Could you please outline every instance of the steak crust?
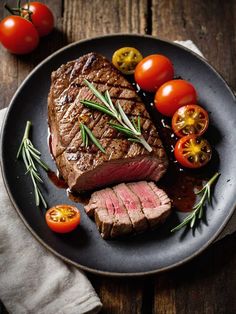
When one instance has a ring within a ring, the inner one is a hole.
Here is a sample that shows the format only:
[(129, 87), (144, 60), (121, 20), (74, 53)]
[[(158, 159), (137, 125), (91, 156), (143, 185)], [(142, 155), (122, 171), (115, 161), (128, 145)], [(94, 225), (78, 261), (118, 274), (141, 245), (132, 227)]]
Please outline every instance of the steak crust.
[[(59, 171), (71, 190), (78, 192), (90, 190), (116, 183), (140, 180), (150, 180), (157, 181), (165, 173), (168, 163), (167, 157), (157, 131), (144, 105), (132, 86), (106, 58), (96, 53), (89, 53), (73, 61), (68, 62), (52, 73), (50, 90), (48, 98), (48, 120), (52, 138), (52, 153)], [(84, 78), (90, 81), (102, 93), (108, 90), (114, 103), (118, 101), (129, 118), (136, 118), (140, 116), (143, 136), (153, 149), (150, 154), (141, 144), (128, 141), (126, 137), (109, 126), (110, 117), (98, 111), (89, 109), (80, 103), (81, 99), (93, 100), (100, 103), (84, 82)], [(80, 125), (81, 121), (87, 125), (106, 150), (105, 155), (92, 143), (86, 149), (82, 144)]]

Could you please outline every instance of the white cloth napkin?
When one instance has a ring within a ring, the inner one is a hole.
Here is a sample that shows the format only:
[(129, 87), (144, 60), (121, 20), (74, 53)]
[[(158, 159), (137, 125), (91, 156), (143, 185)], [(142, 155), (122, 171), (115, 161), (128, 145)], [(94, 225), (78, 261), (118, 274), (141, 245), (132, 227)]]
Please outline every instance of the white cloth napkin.
[[(70, 314), (97, 313), (101, 309), (102, 305), (96, 293), (83, 272), (72, 266), (66, 264), (48, 251), (38, 243), (26, 228), (18, 216), (9, 199), (4, 186), (1, 173), (0, 175), (0, 200), (1, 208), (0, 231), (0, 298), (9, 312), (13, 314)], [(236, 230), (236, 212), (225, 229), (218, 239), (232, 233)], [(183, 42), (177, 42), (183, 45), (202, 55), (196, 46), (190, 40)], [(0, 127), (6, 111), (6, 108), (0, 111)]]

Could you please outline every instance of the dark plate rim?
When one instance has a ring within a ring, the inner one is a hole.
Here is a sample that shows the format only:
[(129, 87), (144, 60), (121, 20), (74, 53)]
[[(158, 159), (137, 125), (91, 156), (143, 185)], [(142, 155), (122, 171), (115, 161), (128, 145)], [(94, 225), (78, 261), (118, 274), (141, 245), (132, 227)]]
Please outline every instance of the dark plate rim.
[(16, 98), (24, 86), (27, 82), (41, 66), (63, 51), (68, 49), (81, 43), (111, 37), (133, 37), (148, 38), (176, 46), (195, 56), (208, 66), (224, 83), (226, 87), (229, 91), (235, 102), (236, 100), (235, 95), (223, 77), (218, 73), (214, 67), (207, 62), (207, 60), (191, 50), (177, 43), (167, 40), (160, 39), (150, 35), (145, 35), (133, 33), (112, 33), (114, 34), (103, 35), (77, 41), (59, 49), (38, 64), (27, 76), (18, 88), (11, 100), (6, 114), (3, 120), (1, 131), (0, 150), (0, 154), (1, 160), (0, 165), (4, 184), (9, 197), (17, 213), (27, 228), (39, 243), (52, 253), (64, 261), (84, 271), (99, 275), (114, 277), (140, 277), (150, 275), (152, 275), (173, 269), (188, 262), (200, 254), (213, 242), (214, 242), (223, 230), (233, 214), (236, 207), (236, 200), (225, 219), (217, 231), (202, 247), (190, 256), (174, 264), (151, 271), (128, 273), (124, 273), (104, 271), (91, 268), (79, 264), (62, 255), (55, 250), (43, 241), (38, 235), (30, 226), (22, 214), (20, 209), (16, 204), (7, 182), (7, 178), (4, 166), (3, 165), (3, 155), (2, 151), (3, 143), (3, 139), (5, 135), (5, 127)]

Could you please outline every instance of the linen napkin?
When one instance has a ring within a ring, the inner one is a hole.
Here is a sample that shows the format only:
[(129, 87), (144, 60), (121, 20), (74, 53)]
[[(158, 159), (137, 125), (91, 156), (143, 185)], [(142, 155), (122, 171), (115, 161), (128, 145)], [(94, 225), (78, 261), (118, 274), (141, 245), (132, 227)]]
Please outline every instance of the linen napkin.
[[(15, 314), (29, 314), (33, 313), (42, 314), (72, 314), (97, 313), (101, 310), (102, 305), (96, 293), (83, 272), (72, 266), (66, 264), (48, 251), (38, 243), (26, 228), (14, 209), (9, 199), (4, 186), (1, 173), (0, 174), (0, 201), (1, 205), (0, 234), (0, 298), (9, 312)], [(217, 240), (229, 234), (233, 233), (236, 229), (236, 212), (233, 217)], [(177, 42), (201, 55), (201, 53), (191, 40), (185, 41)], [(3, 119), (7, 109), (0, 110), (0, 127), (1, 127)]]

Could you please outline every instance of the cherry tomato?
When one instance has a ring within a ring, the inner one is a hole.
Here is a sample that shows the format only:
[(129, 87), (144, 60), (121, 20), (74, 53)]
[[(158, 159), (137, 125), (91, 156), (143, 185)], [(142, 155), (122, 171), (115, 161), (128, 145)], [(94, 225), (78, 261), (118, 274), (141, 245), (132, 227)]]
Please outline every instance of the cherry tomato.
[(173, 116), (177, 109), (184, 105), (191, 104), (196, 104), (197, 95), (196, 91), (192, 84), (184, 80), (172, 80), (167, 82), (160, 87), (156, 93), (154, 101), (156, 107), (159, 112), (166, 116)]
[(0, 22), (0, 40), (3, 46), (13, 53), (18, 54), (25, 54), (30, 52), (34, 50), (37, 46), (39, 42), (39, 37), (37, 32), (33, 24), (24, 18), (17, 16), (9, 16), (5, 18)]
[(112, 57), (112, 62), (115, 67), (123, 73), (126, 74), (133, 74), (136, 66), (143, 58), (142, 54), (135, 48), (131, 47), (124, 47), (115, 51)]
[(204, 139), (195, 135), (190, 135), (182, 137), (178, 140), (175, 146), (174, 153), (176, 160), (183, 166), (189, 168), (199, 168), (207, 164), (211, 158), (212, 152), (210, 144)]
[(58, 233), (65, 233), (69, 232), (73, 230), (79, 225), (80, 221), (80, 213), (78, 209), (74, 206), (62, 204), (63, 205), (57, 205), (47, 210), (45, 218), (46, 218), (46, 222), (50, 229)]
[(207, 129), (209, 124), (209, 119), (207, 111), (198, 105), (190, 104), (191, 105), (186, 105), (181, 107), (175, 112), (173, 117), (172, 118), (172, 128), (174, 132), (178, 137), (182, 137), (187, 135), (194, 134), (199, 136), (203, 134)]
[[(29, 10), (32, 12), (31, 17), (32, 22), (37, 30), (40, 37), (42, 37), (48, 35), (52, 30), (54, 26), (54, 19), (53, 15), (51, 11), (45, 4), (38, 2), (30, 2), (29, 5)], [(28, 4), (25, 4), (23, 7), (28, 9)], [(27, 11), (26, 13), (25, 11), (25, 15), (28, 15)]]
[(151, 92), (155, 92), (162, 84), (168, 81), (173, 79), (174, 73), (174, 69), (172, 64), (170, 60), (166, 57), (158, 54), (153, 54), (155, 55), (150, 55), (146, 57), (136, 66), (134, 75), (136, 83), (145, 91)]

